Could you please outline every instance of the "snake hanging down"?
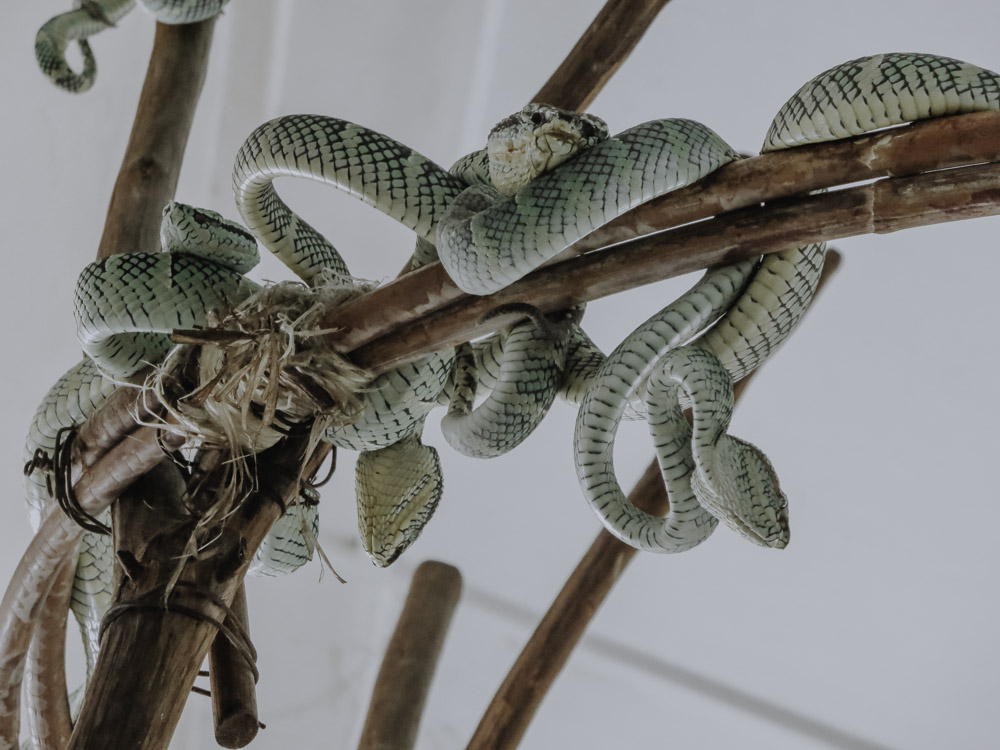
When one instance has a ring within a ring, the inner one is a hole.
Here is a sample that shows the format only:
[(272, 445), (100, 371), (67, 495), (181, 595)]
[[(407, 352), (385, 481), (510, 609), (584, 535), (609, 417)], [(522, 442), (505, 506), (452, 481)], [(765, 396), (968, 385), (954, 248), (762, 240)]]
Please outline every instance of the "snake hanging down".
[[(706, 539), (719, 518), (750, 540), (767, 546), (784, 547), (788, 539), (786, 502), (767, 459), (749, 444), (716, 438), (686, 447), (678, 457), (673, 443), (657, 452), (661, 469), (671, 491), (671, 511), (662, 519), (635, 509), (620, 488), (613, 470), (614, 435), (628, 399), (648, 379), (663, 380), (662, 367), (673, 371), (676, 348), (710, 325), (707, 332), (687, 347), (711, 354), (735, 381), (757, 367), (779, 345), (800, 318), (814, 293), (825, 251), (823, 245), (810, 245), (765, 256), (759, 265), (747, 262), (708, 272), (694, 288), (639, 327), (608, 357), (583, 400), (575, 427), (576, 470), (586, 498), (609, 531), (635, 547), (662, 552), (684, 551)], [(1000, 79), (993, 73), (959, 61), (927, 55), (895, 53), (858, 59), (832, 68), (804, 85), (778, 112), (765, 138), (765, 151), (842, 138), (923, 118), (999, 108)], [(732, 408), (727, 390), (715, 424), (694, 423), (695, 434), (723, 435)], [(670, 474), (681, 457), (689, 466), (680, 479)], [(731, 499), (721, 504), (716, 487), (729, 487)], [(657, 441), (665, 440), (661, 427), (650, 427)], [(674, 412), (675, 435), (685, 429)], [(723, 310), (728, 310), (713, 326), (711, 321)], [(694, 419), (700, 420), (697, 398)]]
[[(54, 17), (45, 23), (36, 34), (35, 53), (38, 64), (43, 73), (60, 88), (75, 93), (87, 91), (93, 85), (98, 67), (87, 38), (107, 28), (115, 27), (122, 18), (135, 7), (136, 0), (80, 0), (77, 8)], [(229, 0), (137, 0), (159, 22), (167, 24), (185, 24), (199, 22), (218, 14)], [(66, 47), (74, 40), (78, 42), (83, 61), (83, 69), (78, 73), (72, 69), (66, 59)]]
[[(324, 182), (351, 194), (407, 226), (418, 235), (417, 248), (407, 267), (412, 270), (436, 259), (434, 245), (443, 215), (468, 205), (455, 199), (476, 191), (477, 206), (492, 203), (500, 193), (497, 185), (510, 191), (526, 184), (541, 170), (550, 169), (600, 136), (596, 118), (566, 120), (554, 108), (538, 107), (529, 113), (519, 113), (494, 129), (486, 149), (461, 160), (448, 172), (397, 141), (353, 123), (318, 115), (291, 115), (262, 124), (248, 137), (238, 153), (233, 177), (237, 207), (250, 230), (302, 279), (311, 284), (332, 277), (352, 284), (347, 264), (334, 246), (283, 203), (271, 184), (276, 176), (296, 176)], [(377, 565), (391, 564), (414, 539), (435, 508), (441, 493), (440, 464), (435, 451), (417, 439), (429, 410), (450, 397), (453, 406), (442, 425), (449, 443), (470, 455), (492, 456), (507, 452), (524, 440), (541, 420), (559, 385), (566, 343), (557, 341), (556, 323), (534, 321), (530, 318), (502, 334), (499, 357), (505, 364), (487, 386), (492, 392), (473, 410), (471, 388), (479, 381), (474, 374), (456, 388), (452, 377), (456, 355), (450, 348), (383, 374), (364, 388), (362, 412), (352, 424), (331, 429), (325, 438), (340, 447), (363, 451), (356, 473), (360, 533), (365, 547)], [(512, 159), (514, 145), (527, 134), (532, 144), (549, 139), (550, 146), (543, 160), (533, 148)], [(463, 350), (460, 372), (474, 370), (474, 357)], [(388, 496), (375, 487), (396, 487)], [(491, 150), (502, 156), (487, 159)]]

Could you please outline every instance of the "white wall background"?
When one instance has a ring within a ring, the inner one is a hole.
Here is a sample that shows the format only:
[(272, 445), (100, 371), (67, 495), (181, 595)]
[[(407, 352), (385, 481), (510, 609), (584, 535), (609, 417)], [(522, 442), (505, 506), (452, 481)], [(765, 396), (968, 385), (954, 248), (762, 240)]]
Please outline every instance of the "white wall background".
[[(523, 747), (838, 748), (995, 748), (1000, 677), (995, 537), (1000, 514), (995, 476), (999, 408), (991, 375), (998, 370), (994, 280), (1000, 273), (994, 218), (845, 241), (843, 270), (798, 332), (755, 383), (738, 411), (733, 431), (767, 450), (791, 502), (792, 544), (782, 552), (754, 548), (725, 529), (685, 556), (639, 556), (609, 600), (529, 729)], [(323, 492), (321, 542), (348, 584), (341, 586), (314, 563), (289, 579), (250, 582), (251, 625), (261, 660), (259, 749), (355, 745), (373, 679), (413, 568), (423, 558), (443, 559), (460, 567), (467, 582), (421, 727), (420, 748), (461, 748), (524, 640), (599, 528), (576, 488), (571, 455), (572, 409), (558, 405), (538, 433), (512, 455), (484, 463), (454, 455), (430, 422), (426, 439), (442, 451), (447, 488), (441, 507), (419, 542), (389, 571), (371, 567), (356, 538), (351, 454), (342, 454), (338, 479)], [(309, 111), (351, 119), (392, 135), (443, 164), (481, 144), (490, 125), (528, 101), (600, 8), (601, 0), (363, 1), (236, 0), (221, 20), (177, 198), (236, 216), (229, 185), (231, 159), (245, 135), (270, 116)], [(0, 223), (4, 228), (0, 395), (0, 485), (9, 508), (0, 547), (0, 579), (10, 574), (30, 535), (21, 504), (21, 443), (34, 408), (51, 383), (78, 358), (70, 298), (77, 273), (93, 257), (146, 64), (154, 23), (139, 11), (93, 41), (100, 68), (96, 88), (78, 97), (56, 90), (35, 69), (31, 42), (41, 22), (69, 6), (64, 0), (10, 4), (2, 29), (5, 168)], [(1000, 69), (996, 32), (1000, 12), (991, 0), (922, 1), (679, 0), (670, 4), (591, 108), (616, 131), (653, 117), (682, 116), (705, 121), (739, 150), (756, 151), (774, 111), (809, 77), (837, 63), (875, 52), (924, 50)], [(409, 232), (325, 185), (279, 183), (286, 200), (341, 247), (357, 275), (388, 279), (411, 251)], [(606, 349), (693, 282), (685, 277), (590, 305), (585, 326)], [(193, 695), (176, 736), (176, 748), (213, 747), (209, 701)], [(621, 435), (618, 466), (623, 486), (631, 486), (652, 455), (644, 429), (635, 426)], [(283, 279), (283, 268), (267, 257), (256, 276)]]

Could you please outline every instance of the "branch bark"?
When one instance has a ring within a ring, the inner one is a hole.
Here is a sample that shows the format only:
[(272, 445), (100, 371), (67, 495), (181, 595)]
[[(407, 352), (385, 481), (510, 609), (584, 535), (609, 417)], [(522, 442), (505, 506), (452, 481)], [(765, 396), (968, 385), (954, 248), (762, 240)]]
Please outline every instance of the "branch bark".
[(669, 0), (609, 0), (581, 37), (569, 54), (534, 98), (533, 102), (546, 103), (568, 110), (584, 110), (628, 56), (656, 17)]
[[(249, 744), (257, 734), (259, 727), (257, 708), (255, 673), (239, 650), (219, 632), (215, 637), (210, 650), (210, 677), (216, 742), (223, 748), (242, 748)], [(242, 629), (249, 635), (249, 617), (245, 586), (241, 582), (231, 604), (225, 623), (231, 628)]]
[(159, 228), (162, 209), (174, 196), (189, 132), (206, 73), (214, 23), (214, 18), (195, 24), (173, 25), (157, 23), (151, 56), (125, 155), (111, 197), (107, 217), (98, 250), (98, 259), (124, 252), (156, 252), (159, 248)]
[[(713, 216), (805, 194), (810, 191), (890, 176), (909, 176), (928, 171), (1000, 161), (1000, 112), (984, 112), (937, 119), (858, 138), (772, 153), (728, 164), (698, 183), (643, 204), (584, 238), (557, 259), (563, 261), (582, 253)], [(338, 330), (333, 339), (339, 351), (353, 352), (359, 363), (379, 370), (391, 368), (411, 355), (407, 346), (387, 342), (400, 335), (428, 351), (449, 343), (432, 335), (443, 318), (450, 320), (453, 333), (462, 328), (470, 337), (488, 331), (467, 326), (479, 317), (454, 304), (478, 299), (464, 294), (451, 280), (438, 262), (408, 274), (330, 312), (323, 325)], [(547, 301), (536, 297), (538, 290), (529, 288), (544, 269), (507, 288), (504, 301), (514, 299), (553, 309), (565, 304), (566, 300)], [(708, 257), (693, 256), (683, 269), (664, 268), (663, 278), (710, 265)], [(502, 303), (492, 295), (481, 309), (490, 309)], [(623, 247), (613, 250), (626, 258), (631, 251)], [(447, 315), (432, 316), (448, 307)], [(561, 271), (572, 267), (554, 263)], [(496, 327), (507, 323), (497, 318)], [(750, 226), (756, 220), (748, 214)]]
[(483, 316), (502, 305), (526, 301), (544, 311), (561, 309), (688, 272), (782, 250), (787, 247), (874, 232), (882, 233), (948, 221), (1000, 214), (1000, 164), (989, 164), (903, 178), (887, 178), (867, 185), (730, 212), (722, 216), (544, 267), (497, 293), (482, 297), (464, 295), (451, 305), (393, 329), (390, 333), (350, 352), (353, 362), (380, 373), (422, 354), (483, 335), (512, 322), (513, 316), (497, 316), (483, 322)]
[(25, 702), (30, 736), (36, 739), (36, 750), (60, 750), (66, 746), (72, 731), (65, 675), (65, 650), (67, 615), (76, 567), (77, 556), (71, 554), (57, 571), (53, 583), (40, 611), (29, 649), (25, 669)]

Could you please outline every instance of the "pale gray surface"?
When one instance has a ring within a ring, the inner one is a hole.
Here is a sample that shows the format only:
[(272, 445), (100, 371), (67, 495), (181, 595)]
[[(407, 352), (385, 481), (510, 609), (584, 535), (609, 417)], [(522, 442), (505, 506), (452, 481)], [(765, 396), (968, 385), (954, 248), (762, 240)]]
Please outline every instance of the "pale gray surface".
[[(725, 529), (685, 556), (638, 558), (555, 686), (525, 738), (524, 748), (562, 747), (989, 748), (1000, 728), (994, 705), (1000, 687), (993, 545), (1000, 512), (994, 478), (998, 408), (990, 375), (997, 370), (993, 282), (1000, 272), (993, 219), (844, 241), (844, 270), (801, 329), (755, 383), (737, 414), (733, 432), (761, 446), (775, 462), (791, 504), (792, 543), (782, 552), (754, 548)], [(421, 540), (388, 571), (372, 568), (355, 537), (352, 456), (342, 453), (339, 477), (323, 494), (321, 542), (348, 584), (341, 587), (315, 563), (290, 579), (252, 582), (249, 593), (254, 637), (260, 651), (262, 732), (253, 748), (350, 747), (356, 742), (374, 675), (415, 563), (432, 556), (458, 565), (468, 582), (421, 726), (421, 748), (461, 747), (525, 638), (599, 527), (577, 491), (570, 450), (573, 411), (559, 405), (536, 435), (509, 457), (482, 463), (452, 454), (430, 420), (427, 439), (441, 449), (447, 486), (441, 507)], [(481, 144), (490, 125), (531, 97), (600, 7), (599, 1), (509, 0), (406, 3), (239, 0), (221, 20), (178, 198), (235, 216), (228, 179), (232, 157), (245, 135), (266, 118), (292, 112), (318, 112), (354, 120), (391, 134), (443, 164)], [(2, 29), (7, 173), (1, 221), (8, 233), (3, 314), (2, 486), (10, 509), (0, 548), (0, 575), (6, 580), (30, 536), (21, 500), (21, 446), (30, 416), (45, 390), (79, 355), (72, 332), (71, 291), (78, 270), (93, 256), (148, 55), (153, 23), (138, 11), (93, 42), (100, 72), (94, 89), (78, 98), (58, 91), (36, 72), (30, 45), (38, 25), (69, 2), (13, 3)], [(987, 0), (936, 2), (678, 0), (670, 5), (592, 107), (615, 131), (653, 117), (682, 116), (704, 121), (741, 151), (756, 151), (774, 111), (802, 82), (833, 64), (878, 51), (920, 51), (949, 55), (999, 70), (996, 4)], [(412, 247), (410, 234), (370, 209), (324, 186), (282, 182), (278, 191), (342, 249), (357, 275), (392, 277)], [(692, 282), (683, 278), (590, 306), (585, 326), (607, 348)], [(209, 702), (194, 695), (176, 736), (176, 748), (212, 748)], [(643, 428), (635, 425), (620, 439), (620, 477), (630, 487), (652, 455)], [(284, 270), (268, 257), (257, 277), (284, 278)]]

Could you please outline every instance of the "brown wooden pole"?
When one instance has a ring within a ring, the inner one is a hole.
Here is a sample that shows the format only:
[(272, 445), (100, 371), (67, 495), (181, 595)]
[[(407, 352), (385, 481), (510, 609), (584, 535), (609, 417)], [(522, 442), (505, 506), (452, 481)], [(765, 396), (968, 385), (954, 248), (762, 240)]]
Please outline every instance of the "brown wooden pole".
[(70, 555), (57, 571), (39, 614), (32, 636), (25, 667), (25, 707), (30, 736), (35, 739), (35, 750), (61, 750), (66, 746), (72, 731), (67, 692), (65, 666), (66, 629), (68, 609), (76, 568), (76, 555)]
[(564, 109), (581, 111), (586, 108), (628, 56), (656, 17), (669, 0), (609, 0), (578, 41), (575, 46), (546, 83), (533, 98), (534, 102), (547, 103)]
[[(637, 550), (623, 543), (606, 531), (601, 531), (558, 595), (504, 680), (487, 709), (468, 745), (468, 750), (509, 750), (517, 747), (539, 705), (580, 639), (586, 627)], [(669, 505), (657, 462), (653, 460), (629, 495), (629, 500), (639, 508), (655, 515), (665, 515)]]
[[(601, 531), (564, 585), (520, 654), (489, 705), (468, 745), (468, 750), (511, 750), (517, 747), (539, 705), (581, 638), (587, 626), (638, 550), (622, 542), (606, 531)], [(669, 503), (657, 462), (653, 459), (628, 497), (639, 509), (661, 517), (669, 510)], [(827, 256), (820, 282), (821, 289), (840, 266), (840, 255), (832, 250)], [(750, 379), (749, 375), (737, 384), (736, 397), (742, 396)]]
[(373, 691), (358, 750), (408, 750), (414, 746), (424, 705), (447, 631), (461, 592), (462, 582), (460, 573), (455, 567), (437, 561), (426, 561), (417, 568), (395, 630), (387, 647)]
[[(197, 513), (186, 518), (174, 516), (171, 509), (140, 503), (120, 503), (115, 529), (122, 533), (115, 545), (125, 574), (105, 622), (100, 654), (88, 694), (69, 745), (70, 750), (124, 747), (145, 750), (166, 750), (199, 668), (245, 574), (254, 552), (281, 511), (298, 490), (300, 481), (316, 472), (326, 453), (322, 446), (306, 460), (304, 440), (288, 439), (257, 456), (255, 474), (261, 482), (234, 508), (216, 508), (224, 523), (201, 524)], [(214, 502), (221, 477), (214, 473), (204, 481), (205, 500), (187, 498), (196, 510)], [(186, 557), (193, 549), (200, 551), (196, 557)], [(159, 533), (147, 533), (154, 526)], [(224, 462), (217, 471), (226, 471)], [(213, 539), (207, 548), (202, 542)]]
[[(255, 737), (259, 728), (259, 722), (257, 708), (255, 672), (241, 651), (220, 633), (216, 635), (210, 650), (210, 677), (216, 742), (223, 748), (241, 748), (247, 746)], [(240, 629), (249, 634), (249, 617), (245, 585), (241, 582), (232, 601), (225, 623), (231, 628)]]
[(159, 248), (159, 231), (162, 209), (173, 198), (191, 125), (206, 73), (214, 23), (213, 18), (196, 24), (172, 25), (157, 23), (153, 46), (130, 137), (112, 195), (98, 251), (98, 259), (122, 252), (156, 252)]

